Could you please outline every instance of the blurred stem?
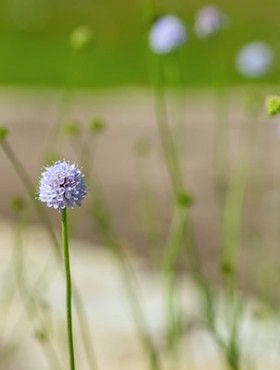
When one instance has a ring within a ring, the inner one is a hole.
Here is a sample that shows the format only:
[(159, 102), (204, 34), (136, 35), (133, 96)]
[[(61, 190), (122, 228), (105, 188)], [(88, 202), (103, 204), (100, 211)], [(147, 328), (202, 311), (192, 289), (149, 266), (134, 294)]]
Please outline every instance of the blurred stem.
[(240, 314), (240, 304), (236, 286), (236, 277), (237, 253), (241, 244), (242, 220), (242, 211), (246, 187), (251, 161), (250, 153), (255, 137), (255, 128), (256, 130), (255, 120), (251, 119), (251, 123), (247, 125), (241, 150), (239, 152), (239, 157), (237, 165), (229, 185), (226, 197), (224, 215), (224, 242), (222, 258), (222, 268), (228, 299), (229, 306), (233, 308), (233, 312), (230, 325), (231, 326), (228, 350), (228, 362), (231, 369), (235, 370), (239, 369), (238, 329), (238, 325)]
[[(162, 59), (159, 55), (154, 55), (150, 52), (147, 52), (147, 61), (149, 69), (150, 77), (154, 84), (155, 90), (155, 102), (157, 118), (157, 122), (162, 146), (166, 161), (168, 170), (172, 184), (172, 187), (176, 198), (177, 193), (183, 190), (183, 182), (181, 174), (174, 141), (173, 134), (169, 127), (168, 122), (167, 108), (164, 85), (165, 85)], [(155, 5), (154, 0), (143, 0), (143, 17), (145, 32), (145, 36), (148, 38), (150, 26), (155, 15)]]
[(160, 365), (157, 351), (155, 347), (148, 329), (138, 298), (135, 287), (135, 278), (132, 269), (124, 255), (120, 244), (114, 234), (102, 195), (98, 189), (97, 184), (95, 184), (95, 198), (91, 209), (92, 215), (96, 221), (103, 240), (103, 244), (108, 247), (113, 256), (115, 257), (130, 304), (137, 331), (143, 347), (148, 355), (150, 370), (160, 370)]
[[(44, 316), (41, 312), (38, 304), (34, 296), (31, 292), (27, 285), (25, 276), (24, 271), (24, 261), (23, 244), (22, 237), (23, 231), (26, 226), (26, 216), (25, 211), (20, 211), (15, 236), (15, 242), (13, 254), (13, 266), (18, 287), (18, 289), (24, 303), (24, 309), (30, 321), (32, 321), (37, 317), (40, 323), (40, 330), (42, 333), (43, 337), (41, 340), (39, 337), (39, 341), (45, 353), (47, 361), (49, 364), (50, 369), (55, 369), (59, 370), (63, 368), (60, 363), (56, 350), (51, 341), (51, 336), (49, 332), (49, 324), (46, 320)], [(16, 332), (21, 321), (23, 320), (21, 319), (15, 326), (15, 330)]]
[[(164, 87), (165, 83), (164, 79), (164, 75), (161, 57), (153, 55), (149, 52), (148, 57), (149, 66), (151, 77), (154, 82), (155, 88), (156, 107), (157, 121), (161, 142), (173, 191), (176, 200), (179, 193), (184, 190), (184, 183), (178, 159), (173, 136), (168, 124), (167, 106)], [(186, 212), (184, 221), (183, 216), (178, 218), (178, 229), (186, 227), (187, 230), (186, 235), (188, 240), (184, 243), (187, 249), (188, 256), (191, 266), (192, 275), (199, 286), (204, 297), (207, 322), (207, 328), (209, 329), (220, 346), (224, 346), (223, 342), (216, 330), (215, 323), (215, 318), (212, 294), (208, 283), (203, 275), (201, 266), (197, 251), (192, 237)], [(170, 261), (176, 259), (177, 251), (174, 246), (174, 251), (170, 251)], [(148, 37), (149, 28), (147, 23), (146, 29)], [(173, 268), (173, 276), (175, 273), (175, 268)]]
[(57, 121), (53, 128), (47, 143), (47, 146), (45, 150), (45, 161), (47, 164), (50, 160), (54, 160), (57, 154), (56, 151), (59, 141), (61, 132), (61, 128), (67, 112), (69, 108), (69, 104), (73, 94), (75, 82), (77, 83), (79, 80), (83, 65), (85, 61), (88, 56), (87, 50), (82, 49), (80, 50), (72, 50), (70, 61), (66, 69), (65, 86), (62, 92), (61, 104), (60, 104)]
[(87, 137), (87, 139), (82, 139), (84, 138), (80, 137), (80, 144), (81, 148), (80, 155), (80, 160), (82, 164), (84, 169), (84, 173), (86, 173), (88, 181), (90, 182), (91, 178), (91, 173), (93, 165), (93, 161), (95, 157), (96, 145), (96, 143), (94, 139), (96, 139), (95, 135), (99, 135), (90, 132)]
[[(35, 198), (35, 190), (33, 184), (28, 175), (24, 167), (7, 141), (3, 138), (0, 142), (5, 153), (15, 170), (21, 180), (40, 219), (49, 234), (52, 244), (57, 263), (61, 268), (62, 257), (61, 248), (53, 229), (49, 218), (45, 210)], [(79, 322), (79, 326), (81, 330), (81, 334), (88, 363), (90, 369), (97, 369), (97, 365), (93, 348), (89, 325), (83, 306), (82, 300), (78, 290), (73, 283), (73, 298)]]
[(175, 285), (175, 277), (176, 265), (182, 244), (185, 236), (187, 220), (186, 216), (187, 214), (187, 208), (180, 204), (176, 204), (168, 240), (164, 263), (164, 277), (166, 284), (166, 297), (167, 319), (167, 340), (168, 348), (174, 355), (182, 330), (182, 319), (178, 311), (178, 307), (176, 307), (176, 301), (175, 297), (176, 293)]
[(229, 125), (227, 108), (228, 110), (228, 100), (227, 93), (225, 90), (225, 81), (223, 81), (226, 72), (225, 65), (225, 61), (223, 49), (224, 39), (224, 33), (221, 29), (217, 34), (213, 36), (214, 48), (215, 52), (212, 55), (212, 64), (213, 84), (215, 104), (215, 115), (214, 138), (214, 172), (216, 184), (216, 189), (218, 197), (218, 204), (220, 220), (220, 224), (222, 224), (223, 217), (222, 212), (228, 184), (229, 162)]
[(176, 264), (180, 248), (184, 235), (184, 231), (187, 221), (187, 209), (182, 210), (177, 214), (178, 210), (176, 204), (179, 194), (184, 193), (184, 184), (181, 172), (175, 144), (173, 134), (169, 126), (168, 121), (167, 105), (164, 87), (164, 75), (162, 63), (160, 57), (156, 56), (152, 62), (154, 69), (154, 74), (156, 82), (155, 87), (155, 99), (158, 129), (169, 175), (172, 187), (173, 198), (175, 199), (175, 205), (173, 219), (171, 227), (169, 231), (169, 242), (168, 242), (164, 269), (168, 273), (166, 277), (166, 293), (167, 327), (167, 334), (168, 346), (174, 358), (174, 366), (178, 365), (176, 355), (176, 350), (180, 334), (180, 329), (181, 317), (178, 317), (178, 311), (175, 306), (176, 303), (175, 298), (177, 288), (174, 283), (176, 271)]
[[(148, 58), (151, 77), (154, 82), (155, 86), (156, 107), (157, 121), (161, 142), (166, 161), (167, 167), (171, 182), (174, 196), (176, 200), (178, 194), (184, 189), (184, 183), (180, 168), (173, 136), (168, 124), (167, 106), (164, 87), (164, 75), (161, 56), (153, 56), (150, 52)], [(213, 336), (218, 345), (227, 353), (227, 348), (225, 343), (216, 329), (215, 316), (212, 292), (209, 283), (203, 274), (198, 252), (194, 244), (188, 223), (186, 220), (187, 231), (186, 235), (188, 240), (185, 244), (187, 249), (188, 257), (191, 267), (192, 274), (199, 287), (204, 298), (206, 321), (207, 328)], [(217, 136), (216, 141), (221, 142), (220, 136), (225, 136), (222, 124), (222, 116), (219, 116), (219, 128), (215, 131)], [(219, 151), (218, 160), (218, 178), (220, 178), (220, 174), (223, 170), (223, 162), (220, 163)], [(170, 251), (170, 260), (176, 260), (177, 251), (174, 246), (174, 251)], [(185, 221), (178, 218), (178, 228), (181, 223), (182, 230)], [(169, 284), (169, 295), (172, 291), (173, 285)], [(149, 26), (148, 23), (146, 29), (148, 37)], [(173, 277), (175, 273), (175, 267), (173, 267)], [(222, 113), (220, 106), (219, 114)], [(169, 301), (173, 300), (170, 295)], [(219, 129), (222, 128), (222, 133)], [(187, 214), (184, 216), (187, 218)]]
[(163, 239), (160, 222), (161, 222), (159, 205), (157, 199), (151, 189), (151, 186), (148, 184), (146, 179), (149, 178), (150, 180), (150, 175), (146, 174), (142, 165), (137, 161), (143, 161), (143, 158), (137, 160), (135, 166), (138, 166), (136, 171), (140, 179), (137, 182), (139, 185), (140, 208), (141, 218), (145, 235), (147, 239), (148, 245), (148, 250), (150, 254), (150, 258), (152, 262), (154, 267), (158, 267), (161, 256), (160, 255), (161, 248), (163, 244)]
[(142, 0), (142, 9), (144, 24), (145, 29), (145, 33), (148, 34), (149, 30), (149, 26), (150, 26), (155, 16), (155, 0)]
[[(118, 241), (114, 234), (104, 200), (98, 185), (98, 177), (96, 173), (94, 173), (95, 182), (94, 187), (94, 202), (91, 208), (91, 214), (96, 221), (98, 227), (103, 239), (103, 244), (109, 248), (117, 263), (130, 304), (136, 327), (142, 345), (149, 357), (150, 370), (160, 370), (158, 355), (153, 343), (146, 324), (135, 289), (132, 279), (132, 270), (128, 265), (128, 261), (124, 259), (121, 246), (120, 246)], [(94, 172), (94, 168), (92, 162), (91, 147), (89, 146), (87, 141), (80, 138), (81, 142), (83, 159), (90, 170)], [(91, 176), (89, 174), (89, 181)]]
[(229, 152), (228, 154), (229, 142), (228, 132), (227, 111), (227, 100), (226, 93), (223, 88), (218, 86), (215, 92), (215, 106), (216, 110), (215, 123), (214, 134), (215, 132), (214, 141), (214, 170), (215, 174), (216, 186), (218, 197), (218, 205), (220, 214), (221, 216), (226, 191), (228, 184)]
[(143, 215), (142, 217), (144, 230), (148, 241), (149, 246), (150, 256), (154, 266), (158, 267), (160, 258), (161, 258), (160, 254), (160, 250), (163, 244), (163, 239), (160, 227), (159, 221), (158, 202), (156, 202), (154, 197), (151, 193), (148, 188), (144, 188), (146, 189), (142, 189), (142, 211)]
[(20, 161), (16, 155), (12, 148), (6, 140), (1, 140), (1, 145), (6, 155), (10, 161), (16, 172), (20, 178), (36, 210), (42, 222), (45, 226), (50, 236), (52, 241), (55, 248), (55, 252), (57, 257), (61, 255), (60, 246), (57, 240), (56, 236), (54, 232), (49, 218), (46, 213), (43, 209), (40, 204), (35, 198), (35, 188), (32, 183), (28, 175)]
[(69, 250), (68, 237), (67, 214), (67, 210), (68, 209), (64, 208), (61, 213), (62, 238), (62, 242), (64, 251), (64, 262), (66, 282), (66, 308), (67, 326), (68, 342), (69, 358), (70, 370), (75, 370), (74, 347), (73, 339), (72, 320), (72, 291), (71, 276), (70, 261)]
[(239, 152), (238, 162), (232, 176), (226, 196), (224, 215), (224, 227), (223, 234), (224, 243), (222, 259), (222, 267), (226, 285), (228, 289), (229, 293), (234, 290), (235, 280), (236, 266), (237, 252), (241, 242), (242, 220), (242, 211), (246, 187), (251, 161), (250, 152), (255, 136), (255, 126), (254, 121), (247, 126), (241, 150)]
[(240, 368), (240, 353), (239, 349), (238, 336), (239, 322), (241, 311), (241, 303), (238, 295), (236, 295), (233, 305), (230, 305), (233, 311), (233, 315), (231, 324), (230, 328), (229, 339), (229, 343), (227, 347), (226, 357), (228, 362), (229, 368), (232, 370), (239, 370)]
[[(96, 173), (94, 173), (95, 184), (94, 185), (94, 202), (91, 208), (91, 214), (96, 221), (100, 232), (104, 241), (104, 246), (107, 246), (110, 250), (117, 262), (125, 289), (129, 300), (137, 331), (142, 344), (149, 357), (150, 369), (153, 370), (158, 370), (160, 369), (158, 357), (157, 353), (147, 328), (134, 286), (131, 280), (131, 276), (132, 272), (129, 268), (128, 263), (124, 258), (121, 247), (114, 234), (107, 211), (104, 200), (98, 185), (98, 177)], [(79, 137), (82, 150), (81, 154), (89, 170), (94, 172), (94, 167), (92, 162), (91, 147), (86, 140)], [(89, 174), (89, 182), (91, 176)]]
[(172, 185), (173, 191), (175, 198), (183, 191), (184, 187), (183, 180), (181, 172), (177, 155), (176, 148), (172, 131), (169, 126), (168, 122), (167, 105), (164, 86), (164, 75), (162, 65), (162, 61), (159, 56), (155, 56), (153, 65), (154, 65), (155, 74), (157, 83), (155, 87), (156, 109), (158, 127), (163, 150), (165, 156), (166, 162)]
[(184, 72), (187, 68), (186, 67), (186, 56), (184, 53), (184, 48), (180, 47), (173, 51), (173, 53), (169, 56), (167, 56), (167, 62), (168, 72), (167, 81), (170, 81), (172, 88), (174, 91), (175, 109), (173, 114), (175, 123), (174, 128), (174, 137), (177, 147), (177, 151), (179, 155), (183, 155), (185, 134), (184, 116), (185, 108), (185, 99), (184, 88), (185, 90), (184, 81)]
[(65, 88), (62, 93), (61, 103), (60, 106), (56, 123), (52, 129), (52, 130), (48, 139), (44, 157), (44, 164), (54, 160), (56, 159), (58, 154), (57, 155), (56, 151), (58, 144), (60, 135), (61, 127), (65, 118), (67, 110), (68, 110), (69, 102), (71, 98), (71, 93), (69, 88)]
[[(192, 240), (189, 240), (186, 244), (186, 250), (191, 271), (194, 280), (198, 286), (202, 295), (204, 302), (204, 312), (206, 319), (206, 327), (208, 331), (212, 334), (214, 339), (220, 348), (224, 349), (225, 345), (223, 340), (217, 331), (216, 326), (216, 321), (214, 308), (213, 295), (211, 287), (208, 281), (203, 272), (203, 269), (201, 265), (201, 260), (197, 249), (193, 247), (194, 244)], [(192, 238), (190, 234), (187, 230), (186, 234), (189, 239)]]

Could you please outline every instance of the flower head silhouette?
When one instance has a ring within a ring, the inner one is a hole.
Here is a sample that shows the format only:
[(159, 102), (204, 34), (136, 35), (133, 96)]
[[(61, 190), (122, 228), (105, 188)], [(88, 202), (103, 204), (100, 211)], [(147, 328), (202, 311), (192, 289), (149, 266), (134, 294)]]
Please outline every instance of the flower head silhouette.
[(41, 201), (46, 203), (48, 207), (52, 207), (59, 210), (61, 212), (66, 206), (73, 208), (75, 204), (80, 206), (87, 193), (87, 189), (85, 183), (83, 173), (77, 168), (75, 164), (71, 164), (66, 161), (57, 161), (51, 166), (45, 168), (40, 177), (38, 188), (38, 199)]

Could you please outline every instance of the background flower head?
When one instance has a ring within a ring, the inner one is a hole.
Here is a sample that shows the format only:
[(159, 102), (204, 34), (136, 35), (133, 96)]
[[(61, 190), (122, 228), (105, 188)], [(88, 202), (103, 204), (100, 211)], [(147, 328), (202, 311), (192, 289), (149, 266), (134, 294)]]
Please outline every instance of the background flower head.
[(173, 50), (182, 45), (186, 42), (187, 38), (187, 33), (186, 29), (184, 25), (180, 19), (172, 15), (166, 15), (159, 18), (152, 26), (150, 30), (149, 39), (150, 48), (156, 53), (160, 54), (164, 54), (168, 53)]
[(40, 177), (38, 188), (38, 199), (43, 202), (47, 203), (47, 207), (53, 207), (61, 212), (66, 206), (73, 208), (75, 204), (80, 206), (82, 201), (86, 195), (87, 191), (83, 173), (77, 168), (75, 164), (71, 164), (66, 161), (57, 161), (51, 166), (45, 168)]
[(217, 6), (213, 5), (208, 5), (203, 7), (198, 11), (196, 16), (194, 29), (196, 34), (200, 38), (207, 38), (226, 26), (228, 22), (228, 18), (225, 14), (221, 12)]
[(86, 46), (87, 46), (92, 42), (93, 38), (93, 33), (91, 29), (87, 26), (79, 26), (72, 31), (69, 37), (69, 42), (71, 46), (75, 49), (81, 49)]
[(273, 58), (273, 54), (272, 50), (269, 45), (264, 42), (256, 41), (257, 42), (252, 42), (242, 47), (239, 52), (236, 59), (236, 67), (240, 73), (242, 75), (246, 77), (253, 78), (261, 77), (267, 73), (272, 66)]

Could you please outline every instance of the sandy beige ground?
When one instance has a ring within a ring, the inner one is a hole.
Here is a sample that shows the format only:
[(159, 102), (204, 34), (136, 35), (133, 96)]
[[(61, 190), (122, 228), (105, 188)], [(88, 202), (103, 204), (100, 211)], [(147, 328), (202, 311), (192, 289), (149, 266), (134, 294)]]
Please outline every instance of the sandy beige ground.
[[(24, 249), (24, 256), (16, 266), (16, 256), (12, 257), (15, 246), (16, 229), (14, 225), (1, 221), (0, 225), (1, 243), (0, 256), (1, 260), (0, 269), (1, 280), (0, 301), (0, 338), (1, 368), (8, 370), (21, 370), (50, 369), (48, 359), (52, 359), (48, 352), (49, 348), (45, 341), (39, 341), (38, 335), (43, 329), (43, 323), (47, 321), (47, 330), (42, 331), (49, 334), (61, 365), (57, 369), (67, 369), (66, 362), (64, 304), (64, 283), (60, 270), (55, 263), (47, 235), (40, 228), (32, 228), (22, 234), (22, 241)], [(72, 267), (74, 279), (82, 295), (98, 363), (99, 369), (106, 370), (120, 369), (125, 370), (137, 369), (142, 370), (148, 369), (145, 356), (138, 341), (129, 303), (114, 260), (104, 251), (93, 248), (90, 244), (73, 240), (71, 244)], [(258, 319), (254, 317), (254, 313), (259, 304), (250, 299), (244, 312), (244, 317), (241, 324), (241, 339), (242, 353), (246, 361), (245, 370), (249, 365), (256, 369), (277, 369), (280, 365), (279, 349), (280, 345), (278, 333), (280, 322), (277, 317)], [(137, 278), (142, 308), (146, 322), (158, 349), (162, 351), (165, 318), (163, 309), (164, 305), (162, 284), (159, 274), (146, 269), (138, 260), (133, 262)], [(201, 370), (206, 369), (224, 369), (222, 358), (216, 346), (205, 332), (193, 326), (186, 331), (181, 348), (177, 369)], [(180, 283), (179, 293), (186, 322), (193, 322), (199, 319), (201, 312), (201, 302), (199, 292), (189, 278)], [(75, 337), (77, 361), (77, 367), (84, 370), (89, 369), (84, 353), (75, 315)], [(216, 301), (218, 316), (218, 325), (220, 332), (226, 334), (224, 323), (223, 300), (217, 293)], [(31, 293), (40, 311), (34, 311), (28, 316), (28, 298)], [(25, 269), (21, 279), (25, 287), (24, 293), (15, 277), (16, 267)], [(38, 287), (38, 278), (43, 274), (46, 280)], [(169, 362), (164, 360), (162, 369), (171, 369)]]

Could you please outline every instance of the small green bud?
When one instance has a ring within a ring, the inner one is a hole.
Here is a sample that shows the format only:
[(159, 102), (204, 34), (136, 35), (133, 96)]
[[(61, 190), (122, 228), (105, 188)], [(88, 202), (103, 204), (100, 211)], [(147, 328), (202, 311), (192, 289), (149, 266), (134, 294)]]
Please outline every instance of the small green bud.
[(90, 129), (93, 133), (99, 133), (103, 131), (105, 127), (104, 123), (101, 118), (96, 118), (92, 120), (89, 125)]
[(177, 194), (177, 202), (181, 205), (186, 207), (191, 205), (192, 204), (194, 200), (193, 195), (185, 191), (183, 191)]
[(78, 124), (75, 122), (68, 122), (63, 125), (63, 130), (66, 135), (71, 136), (76, 136), (80, 133), (80, 129)]
[(72, 31), (69, 37), (69, 42), (72, 48), (77, 49), (81, 49), (89, 45), (92, 41), (93, 37), (92, 30), (87, 26), (79, 26)]
[(272, 95), (267, 97), (265, 103), (267, 114), (272, 117), (273, 116), (277, 115), (280, 111), (280, 96), (276, 95)]
[(11, 198), (10, 203), (11, 208), (15, 211), (22, 211), (24, 209), (25, 205), (25, 199), (23, 197), (19, 196), (15, 196)]
[(2, 140), (6, 138), (8, 134), (8, 129), (4, 126), (0, 126), (0, 140)]
[(234, 271), (234, 269), (232, 265), (229, 261), (224, 261), (221, 266), (222, 273), (225, 275), (232, 275)]

